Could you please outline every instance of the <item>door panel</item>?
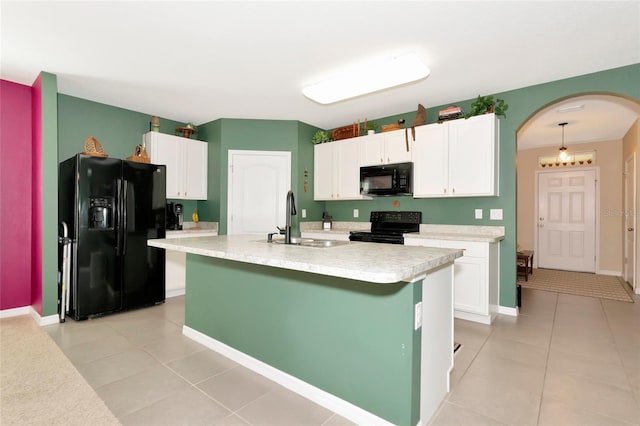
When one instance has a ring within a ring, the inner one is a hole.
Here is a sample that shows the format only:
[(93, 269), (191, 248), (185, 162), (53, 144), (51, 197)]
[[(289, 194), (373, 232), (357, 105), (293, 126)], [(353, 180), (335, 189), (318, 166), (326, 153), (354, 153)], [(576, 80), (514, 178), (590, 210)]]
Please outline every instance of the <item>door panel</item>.
[(275, 231), (277, 226), (284, 227), (286, 218), (285, 214), (286, 196), (291, 186), (291, 152), (263, 151), (245, 151), (229, 150), (228, 222), (227, 234), (264, 234), (265, 238), (267, 233)]
[(625, 160), (625, 201), (625, 229), (624, 233), (625, 245), (624, 278), (632, 287), (636, 293), (639, 293), (636, 283), (636, 196), (636, 160), (635, 153)]
[(125, 309), (148, 305), (163, 301), (165, 293), (165, 284), (164, 267), (165, 257), (164, 250), (147, 246), (147, 240), (154, 238), (163, 238), (165, 234), (166, 185), (166, 167), (162, 166), (123, 161), (123, 208), (123, 268), (124, 296), (123, 301)]
[(596, 268), (595, 254), (596, 214), (596, 170), (582, 170), (580, 171), (567, 171), (548, 173), (539, 173), (538, 178), (538, 267), (546, 268), (586, 272), (595, 272)]
[[(119, 206), (117, 202), (118, 188), (121, 172), (121, 160), (86, 156), (78, 156), (77, 209), (75, 221), (76, 237), (74, 244), (75, 258), (72, 281), (72, 292), (75, 297), (70, 303), (77, 319), (121, 309), (122, 303), (122, 286), (120, 278), (121, 272), (118, 251), (117, 223)], [(98, 216), (100, 211), (106, 211), (107, 220), (101, 223)]]

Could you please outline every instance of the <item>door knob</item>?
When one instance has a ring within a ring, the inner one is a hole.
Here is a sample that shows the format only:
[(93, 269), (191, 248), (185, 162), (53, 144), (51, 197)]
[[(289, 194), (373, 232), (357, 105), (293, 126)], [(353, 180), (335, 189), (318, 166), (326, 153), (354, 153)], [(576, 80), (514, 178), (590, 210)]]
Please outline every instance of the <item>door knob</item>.
[(635, 228), (630, 227), (626, 230), (631, 231), (635, 230), (633, 229)]

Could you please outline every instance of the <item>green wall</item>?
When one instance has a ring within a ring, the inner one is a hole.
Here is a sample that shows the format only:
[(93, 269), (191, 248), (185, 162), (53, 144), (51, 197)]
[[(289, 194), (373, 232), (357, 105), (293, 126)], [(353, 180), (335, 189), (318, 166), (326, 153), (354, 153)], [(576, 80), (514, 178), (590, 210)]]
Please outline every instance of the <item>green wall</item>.
[[(209, 169), (208, 200), (198, 202), (198, 209), (202, 220), (219, 222), (219, 234), (226, 234), (227, 230), (228, 150), (291, 151), (292, 189), (296, 196), (297, 210), (307, 209), (309, 217), (318, 217), (314, 220), (320, 220), (323, 203), (313, 201), (312, 173), (313, 159), (313, 148), (310, 137), (317, 128), (295, 121), (256, 120), (242, 119), (221, 119), (199, 126), (200, 136), (209, 143)], [(309, 172), (310, 185), (306, 194), (304, 190), (304, 173), (305, 167)], [(297, 233), (300, 216), (296, 216), (291, 225)]]
[[(110, 157), (124, 159), (132, 155), (135, 146), (141, 144), (143, 134), (149, 131), (149, 126), (151, 114), (141, 113), (87, 100), (58, 93), (58, 136), (59, 140), (58, 151), (59, 161), (63, 161), (84, 150), (84, 142), (87, 137), (92, 136), (96, 137)], [(175, 135), (175, 128), (184, 124), (173, 120), (161, 118), (160, 132)], [(184, 204), (185, 220), (190, 221), (192, 212), (197, 206), (197, 201), (185, 200), (170, 200)]]
[(57, 191), (58, 181), (57, 130), (59, 125), (57, 120), (58, 112), (56, 100), (57, 88), (57, 77), (53, 74), (42, 72), (40, 76), (41, 82), (41, 94), (42, 158), (41, 177), (42, 193), (33, 195), (41, 195), (42, 208), (41, 217), (42, 229), (42, 316), (56, 315), (57, 311), (58, 285), (57, 281), (58, 259), (58, 245), (57, 241), (58, 233), (57, 208), (58, 202)]
[(420, 381), (421, 330), (413, 330), (413, 306), (422, 299), (422, 281), (411, 283), (374, 284), (340, 278), (187, 254), (187, 280), (185, 325), (379, 416), (394, 424), (413, 426), (419, 421)]
[[(605, 92), (640, 99), (640, 63), (629, 66), (494, 94), (509, 103), (507, 118), (500, 117), (500, 197), (452, 199), (414, 199), (410, 197), (398, 197), (400, 208), (422, 210), (426, 223), (506, 226), (506, 238), (501, 244), (501, 268), (500, 305), (510, 307), (515, 307), (516, 195), (516, 132), (537, 110), (559, 99), (589, 92)], [(294, 230), (301, 220), (319, 221), (324, 207), (339, 221), (367, 221), (370, 210), (393, 209), (392, 203), (395, 198), (378, 198), (372, 201), (313, 202), (313, 146), (309, 140), (317, 128), (300, 122), (240, 119), (220, 119), (199, 126), (198, 139), (209, 142), (208, 201), (184, 202), (187, 221), (196, 205), (202, 221), (220, 221), (220, 233), (226, 233), (227, 157), (229, 149), (292, 151), (292, 188), (295, 192), (298, 210), (307, 209), (308, 219), (294, 218)], [(58, 106), (58, 158), (63, 160), (82, 150), (84, 139), (91, 134), (99, 139), (110, 156), (122, 158), (129, 156), (149, 127), (149, 115), (59, 94), (57, 98)], [(428, 108), (426, 120), (430, 123), (437, 121), (437, 111), (451, 104), (456, 104), (468, 110), (473, 98)], [(378, 125), (393, 123), (399, 118), (404, 118), (407, 126), (414, 121), (416, 110), (376, 119)], [(161, 132), (172, 134), (180, 122), (161, 119)], [(490, 221), (488, 218), (490, 208), (503, 208), (503, 221)], [(483, 208), (485, 219), (475, 221), (473, 213), (476, 208)], [(309, 191), (304, 192), (304, 168), (309, 171)], [(57, 180), (46, 181), (45, 190), (57, 187)], [(352, 219), (352, 208), (360, 209), (359, 219)]]
[[(505, 226), (506, 236), (500, 246), (500, 306), (515, 307), (516, 292), (515, 287), (516, 278), (515, 255), (517, 245), (516, 226), (516, 132), (537, 111), (549, 104), (566, 97), (594, 92), (617, 94), (640, 100), (640, 63), (629, 66), (494, 94), (505, 101), (509, 106), (506, 117), (500, 117), (500, 147), (499, 158), (500, 176), (499, 180), (500, 196), (450, 199), (414, 199), (410, 197), (389, 197), (377, 198), (372, 201), (353, 201), (327, 202), (326, 207), (334, 220), (347, 221), (368, 221), (370, 210), (394, 209), (392, 202), (397, 199), (400, 203), (399, 209), (414, 209), (423, 211), (423, 223)], [(437, 111), (451, 104), (457, 105), (468, 111), (474, 99), (459, 101), (453, 101), (445, 105), (429, 108), (427, 112), (427, 123), (437, 122)], [(379, 125), (393, 123), (399, 118), (404, 118), (406, 122), (405, 126), (413, 122), (416, 111), (375, 119)], [(489, 212), (491, 208), (503, 209), (503, 221), (489, 221)], [(477, 207), (484, 210), (483, 220), (474, 220), (474, 211)], [(355, 220), (352, 216), (353, 208), (359, 208), (360, 218)]]

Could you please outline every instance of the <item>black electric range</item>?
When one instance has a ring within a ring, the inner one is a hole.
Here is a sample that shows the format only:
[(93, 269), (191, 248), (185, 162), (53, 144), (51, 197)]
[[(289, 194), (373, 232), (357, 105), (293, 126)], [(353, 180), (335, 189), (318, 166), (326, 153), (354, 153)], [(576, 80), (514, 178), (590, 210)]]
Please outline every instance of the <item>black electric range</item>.
[(418, 232), (421, 221), (421, 212), (417, 211), (373, 211), (370, 216), (371, 228), (371, 232), (353, 231), (350, 232), (350, 241), (372, 242), (379, 243), (404, 244), (404, 239), (403, 234), (407, 233)]

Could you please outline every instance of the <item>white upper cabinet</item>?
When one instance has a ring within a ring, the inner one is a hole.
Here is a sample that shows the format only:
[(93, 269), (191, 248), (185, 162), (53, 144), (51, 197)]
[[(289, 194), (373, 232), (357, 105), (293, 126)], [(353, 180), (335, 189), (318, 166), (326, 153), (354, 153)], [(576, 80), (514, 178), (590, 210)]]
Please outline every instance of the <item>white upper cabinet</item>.
[[(362, 146), (362, 165), (364, 166), (410, 162), (412, 161), (411, 143), (412, 139), (411, 132), (411, 128), (364, 136), (356, 139), (361, 140)], [(409, 142), (407, 145), (407, 138), (409, 138)]]
[(188, 199), (203, 200), (207, 199), (207, 176), (208, 144), (204, 142), (156, 132), (149, 132), (142, 136), (153, 164), (166, 164), (167, 171), (166, 197), (172, 199)]
[(498, 157), (499, 123), (494, 113), (479, 116), (416, 127), (416, 140), (413, 145), (414, 179), (414, 197), (455, 197), (498, 196)]
[(359, 175), (361, 151), (360, 137), (328, 143), (314, 145), (314, 200), (351, 200), (366, 199), (360, 193), (360, 180)]

